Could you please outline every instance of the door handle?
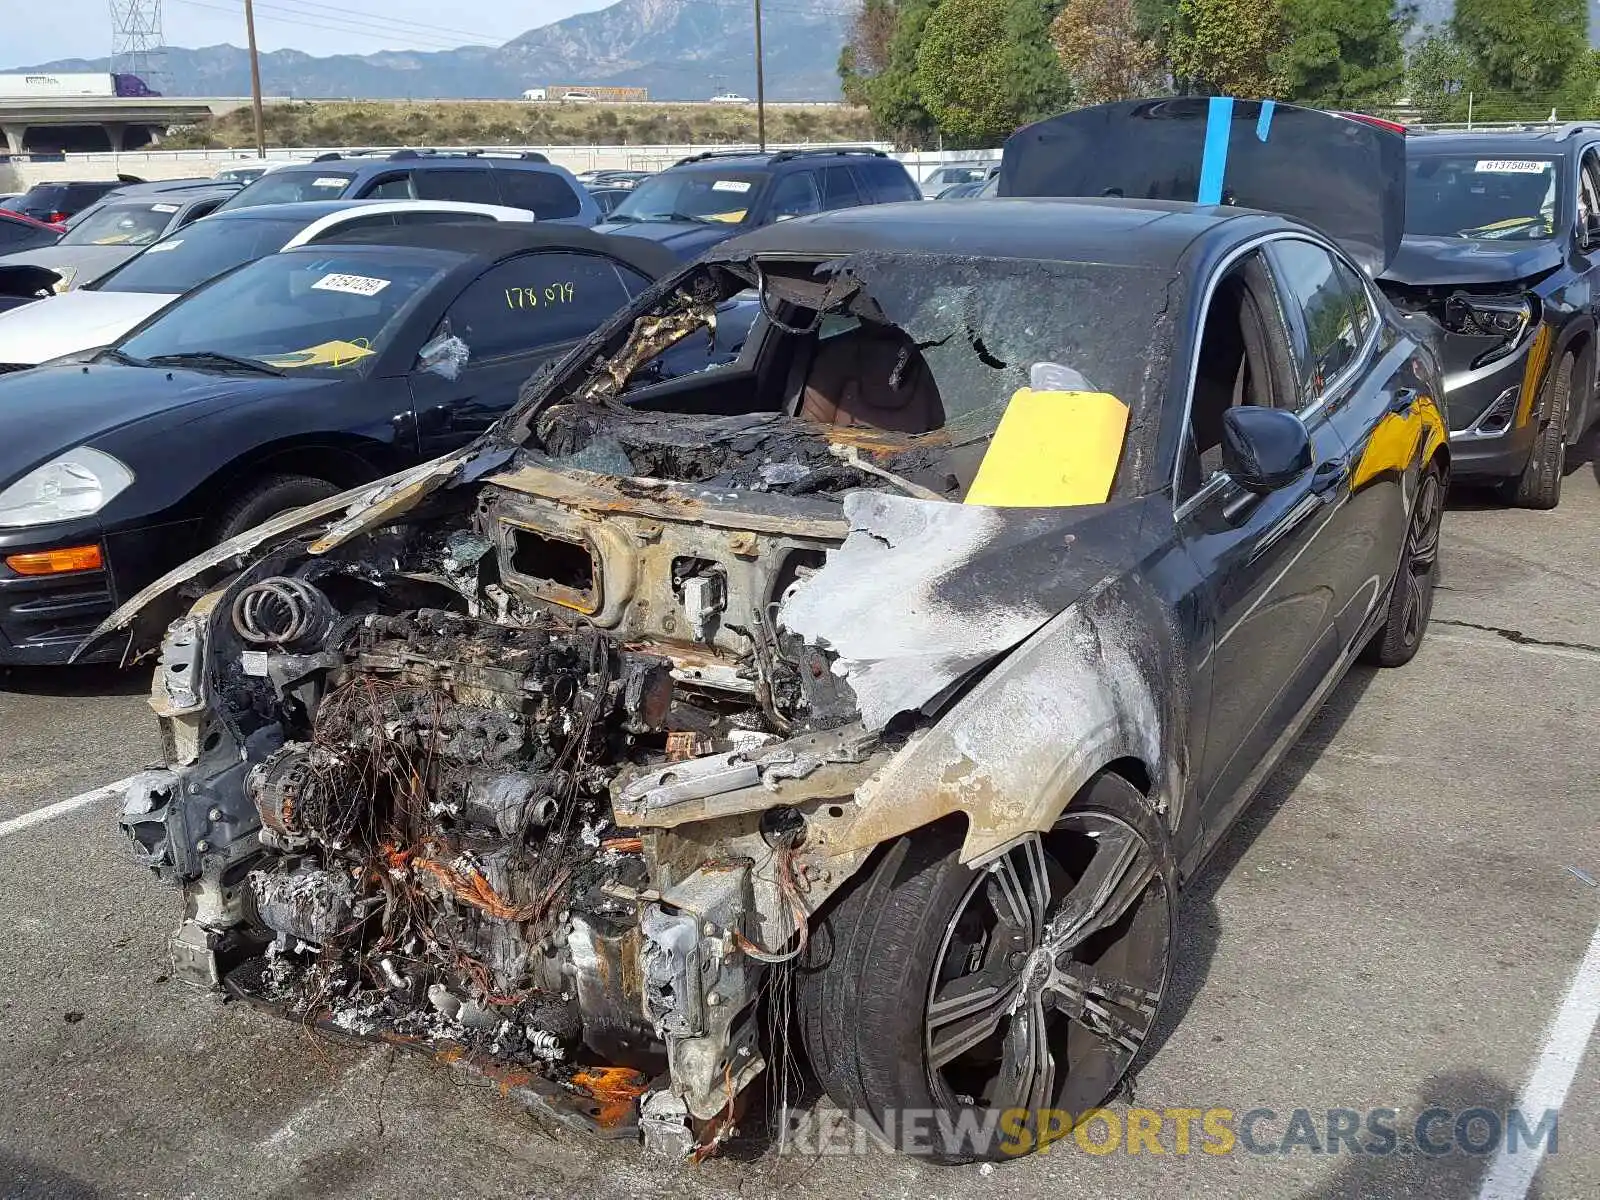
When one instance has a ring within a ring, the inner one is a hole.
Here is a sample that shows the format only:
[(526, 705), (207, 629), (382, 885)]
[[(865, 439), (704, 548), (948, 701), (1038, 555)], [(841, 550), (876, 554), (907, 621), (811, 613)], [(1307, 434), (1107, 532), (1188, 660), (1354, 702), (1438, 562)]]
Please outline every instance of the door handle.
[(1310, 485), (1311, 492), (1325, 499), (1330, 499), (1349, 480), (1350, 472), (1348, 460), (1344, 459), (1325, 460), (1316, 467)]
[(1419, 393), (1415, 388), (1404, 387), (1396, 390), (1389, 406), (1390, 413), (1401, 416), (1409, 415), (1417, 400)]

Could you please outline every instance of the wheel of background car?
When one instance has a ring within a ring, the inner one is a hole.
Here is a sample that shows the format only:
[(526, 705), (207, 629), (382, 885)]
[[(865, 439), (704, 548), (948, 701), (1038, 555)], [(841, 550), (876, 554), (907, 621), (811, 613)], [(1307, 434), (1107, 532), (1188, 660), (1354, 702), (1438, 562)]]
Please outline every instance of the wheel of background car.
[(1430, 618), (1439, 570), (1439, 546), (1447, 482), (1437, 465), (1430, 465), (1421, 477), (1408, 528), (1404, 555), (1391, 592), (1384, 624), (1364, 649), (1361, 660), (1373, 666), (1396, 667), (1408, 664), (1418, 651)]
[(1500, 488), (1504, 501), (1519, 507), (1547, 510), (1558, 506), (1562, 489), (1566, 434), (1575, 356), (1567, 353), (1562, 358), (1545, 389), (1538, 416), (1540, 423), (1529, 461), (1520, 476), (1505, 481)]
[[(934, 826), (891, 843), (833, 907), (816, 920), (796, 982), (802, 1042), (821, 1081), (837, 1105), (867, 1111), (883, 1128), (894, 1128), (907, 1151), (943, 1161), (1007, 1157), (1037, 1148), (1037, 1136), (1052, 1124), (1039, 1110), (1082, 1112), (1110, 1096), (1153, 1028), (1172, 964), (1176, 905), (1175, 869), (1165, 833), (1139, 790), (1118, 776), (1105, 772), (1090, 783), (1050, 832), (1029, 838), (981, 870), (959, 864), (960, 827)], [(936, 1118), (924, 1132), (900, 1119), (930, 1109)], [(996, 1116), (1029, 1109), (1024, 1128)]]
[(214, 533), (214, 541), (221, 542), (247, 531), (282, 513), (334, 495), (341, 489), (325, 480), (307, 476), (271, 475), (261, 479), (242, 494), (226, 509), (218, 520)]

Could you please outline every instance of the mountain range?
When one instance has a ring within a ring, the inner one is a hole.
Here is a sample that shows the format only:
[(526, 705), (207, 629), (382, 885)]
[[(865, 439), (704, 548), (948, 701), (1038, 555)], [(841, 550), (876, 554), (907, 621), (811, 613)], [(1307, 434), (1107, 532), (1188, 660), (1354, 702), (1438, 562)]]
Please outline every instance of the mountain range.
[[(739, 0), (621, 0), (609, 7), (533, 29), (500, 46), (464, 46), (453, 50), (316, 56), (292, 48), (260, 54), (263, 93), (308, 98), (506, 98), (545, 85), (647, 87), (653, 99), (705, 100), (720, 89), (755, 95), (753, 8)], [(766, 94), (774, 100), (838, 100), (836, 61), (845, 39), (845, 18), (825, 9), (809, 10), (793, 5), (763, 10)], [(158, 87), (169, 95), (245, 96), (250, 89), (248, 52), (225, 44), (195, 49), (167, 46)], [(67, 59), (4, 69), (8, 71), (98, 72), (110, 70), (108, 59)]]

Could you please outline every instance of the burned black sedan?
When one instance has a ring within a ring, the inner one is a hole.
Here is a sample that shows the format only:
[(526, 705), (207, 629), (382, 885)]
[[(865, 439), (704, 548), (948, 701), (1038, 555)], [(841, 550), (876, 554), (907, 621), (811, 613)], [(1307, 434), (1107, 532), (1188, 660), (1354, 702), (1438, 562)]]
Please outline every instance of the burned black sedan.
[[(138, 857), (186, 898), (172, 946), (179, 974), (309, 1023), (432, 1051), (606, 1133), (633, 1131), (675, 1155), (708, 1150), (730, 1134), (753, 1085), (802, 1050), (835, 1099), (909, 1151), (948, 1160), (1018, 1154), (1114, 1089), (1154, 1025), (1177, 948), (1176, 898), (1256, 786), (1358, 654), (1394, 666), (1414, 655), (1429, 618), (1447, 466), (1436, 369), (1334, 241), (1285, 216), (1172, 201), (999, 199), (851, 210), (783, 224), (728, 244), (654, 288), (548, 376), (486, 437), (445, 459), (272, 521), (177, 570), (110, 618), (101, 633), (142, 643), (170, 619), (153, 688), (168, 760), (131, 789), (120, 821)], [(762, 309), (736, 361), (686, 375), (657, 369), (671, 348), (709, 340), (725, 300), (749, 292)]]

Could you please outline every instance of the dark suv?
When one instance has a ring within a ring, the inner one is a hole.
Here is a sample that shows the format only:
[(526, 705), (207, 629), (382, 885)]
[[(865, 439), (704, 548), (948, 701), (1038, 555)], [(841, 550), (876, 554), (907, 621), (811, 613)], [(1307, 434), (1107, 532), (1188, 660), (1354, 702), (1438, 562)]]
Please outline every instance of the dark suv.
[(1413, 135), (1407, 138), (1405, 238), (1380, 283), (1400, 309), (1425, 319), (1442, 355), (1455, 478), (1493, 482), (1506, 502), (1532, 508), (1553, 508), (1559, 503), (1566, 447), (1576, 444), (1600, 411), (1595, 401), (1597, 367), (1595, 333), (1600, 310), (1600, 125), (1573, 125), (1533, 132)]
[(602, 231), (646, 238), (662, 243), (683, 261), (691, 260), (715, 244), (773, 222), (841, 208), (922, 199), (921, 192), (902, 165), (877, 149), (830, 148), (758, 154), (745, 151), (703, 153), (686, 159), (639, 184), (611, 213)]
[(21, 195), (10, 202), (7, 207), (28, 217), (48, 223), (61, 223), (131, 181), (126, 179), (119, 181), (79, 181), (40, 183), (34, 185)]
[(537, 220), (593, 227), (602, 217), (598, 206), (569, 171), (532, 152), (406, 150), (391, 152), (349, 152), (324, 154), (301, 165), (271, 171), (247, 186), (221, 207), (231, 209), (268, 204), (344, 199), (422, 199), (464, 201), (520, 208), (533, 212)]

